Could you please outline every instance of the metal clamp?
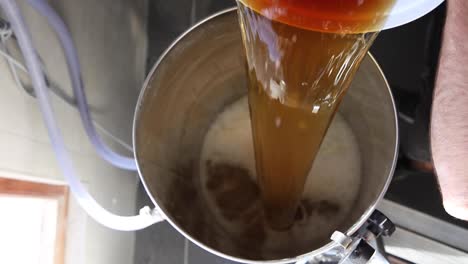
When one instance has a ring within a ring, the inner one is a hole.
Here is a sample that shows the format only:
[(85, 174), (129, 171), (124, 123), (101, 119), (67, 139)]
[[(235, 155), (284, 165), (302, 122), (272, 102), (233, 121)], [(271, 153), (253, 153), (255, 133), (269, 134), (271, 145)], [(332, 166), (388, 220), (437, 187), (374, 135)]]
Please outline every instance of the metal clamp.
[(344, 256), (339, 263), (342, 264), (348, 263), (349, 264), (378, 264), (389, 263), (382, 254), (368, 243), (370, 241), (380, 237), (381, 236), (389, 236), (393, 234), (396, 228), (392, 221), (382, 213), (376, 209), (370, 217), (365, 225), (358, 231), (356, 236), (350, 237), (336, 230), (331, 237), (331, 239), (341, 246), (345, 253)]

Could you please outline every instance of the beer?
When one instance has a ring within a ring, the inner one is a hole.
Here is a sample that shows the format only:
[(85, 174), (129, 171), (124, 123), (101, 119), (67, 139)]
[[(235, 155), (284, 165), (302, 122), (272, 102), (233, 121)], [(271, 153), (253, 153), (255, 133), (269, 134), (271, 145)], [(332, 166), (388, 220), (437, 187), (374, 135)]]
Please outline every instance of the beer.
[(289, 228), (292, 224), (308, 173), (331, 121), (360, 63), (385, 21), (386, 15), (393, 4), (393, 0), (243, 0), (238, 2), (239, 19), (242, 31), (249, 77), (249, 103), (255, 154), (257, 178), (261, 191), (266, 219), (273, 229), (282, 230)]

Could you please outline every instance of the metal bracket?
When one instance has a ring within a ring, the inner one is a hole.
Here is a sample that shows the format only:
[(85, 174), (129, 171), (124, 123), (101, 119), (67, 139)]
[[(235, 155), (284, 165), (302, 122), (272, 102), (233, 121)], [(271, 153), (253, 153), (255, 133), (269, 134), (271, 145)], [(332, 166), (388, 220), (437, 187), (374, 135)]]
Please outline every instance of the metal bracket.
[(388, 263), (385, 258), (376, 249), (371, 246), (368, 242), (382, 236), (389, 236), (393, 234), (395, 230), (395, 226), (391, 220), (378, 210), (375, 210), (368, 220), (366, 224), (359, 230), (355, 236), (350, 237), (336, 230), (331, 237), (331, 239), (341, 246), (345, 253), (345, 255), (339, 263), (359, 264), (382, 263)]
[(372, 214), (367, 222), (368, 223), (367, 228), (376, 238), (382, 236), (390, 236), (395, 232), (396, 228), (393, 222), (386, 216), (378, 210), (375, 210)]

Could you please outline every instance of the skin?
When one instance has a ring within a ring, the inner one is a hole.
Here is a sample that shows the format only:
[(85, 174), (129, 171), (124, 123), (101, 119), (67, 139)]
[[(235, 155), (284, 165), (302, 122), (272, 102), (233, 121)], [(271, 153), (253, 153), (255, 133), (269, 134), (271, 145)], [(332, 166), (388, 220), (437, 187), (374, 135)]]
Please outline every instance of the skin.
[(445, 209), (449, 214), (457, 218), (468, 220), (468, 14), (468, 0), (448, 0), (447, 18), (445, 27), (438, 73), (434, 95), (431, 126), (431, 141), (434, 165), (437, 173)]

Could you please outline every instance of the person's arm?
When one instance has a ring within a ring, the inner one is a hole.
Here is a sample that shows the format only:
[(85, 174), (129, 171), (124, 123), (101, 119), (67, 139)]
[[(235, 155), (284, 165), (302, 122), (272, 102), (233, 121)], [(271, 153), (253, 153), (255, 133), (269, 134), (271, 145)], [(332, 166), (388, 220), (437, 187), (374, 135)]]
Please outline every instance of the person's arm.
[(431, 140), (433, 159), (441, 190), (445, 209), (452, 216), (463, 219), (468, 221), (468, 0), (447, 0), (448, 7), (440, 60), (433, 103), (431, 126)]

